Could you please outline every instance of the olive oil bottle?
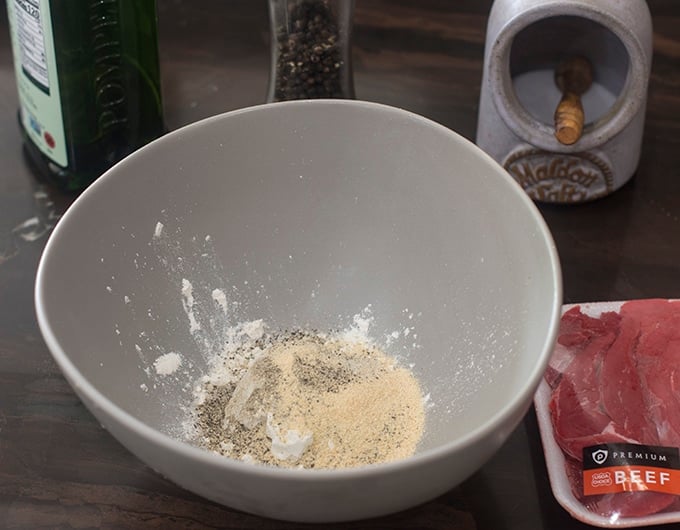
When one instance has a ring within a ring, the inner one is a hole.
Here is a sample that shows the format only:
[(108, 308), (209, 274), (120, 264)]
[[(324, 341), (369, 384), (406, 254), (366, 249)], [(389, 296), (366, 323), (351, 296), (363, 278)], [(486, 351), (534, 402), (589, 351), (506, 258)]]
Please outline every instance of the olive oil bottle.
[(7, 0), (16, 78), (20, 102), (19, 123), (26, 150), (40, 174), (64, 189), (77, 192), (85, 188), (109, 167), (133, 151), (162, 134), (163, 128), (155, 0)]

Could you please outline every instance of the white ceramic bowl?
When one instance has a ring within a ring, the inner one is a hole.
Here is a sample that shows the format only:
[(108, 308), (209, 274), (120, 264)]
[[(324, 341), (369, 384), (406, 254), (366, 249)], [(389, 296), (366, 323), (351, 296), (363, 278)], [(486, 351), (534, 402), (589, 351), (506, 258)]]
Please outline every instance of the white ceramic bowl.
[[(276, 103), (223, 114), (180, 129), (139, 150), (106, 173), (78, 198), (56, 227), (40, 263), (36, 288), (37, 316), (48, 347), (75, 391), (111, 434), (146, 463), (181, 486), (220, 503), (255, 514), (296, 521), (332, 521), (356, 519), (389, 513), (432, 499), (464, 480), (499, 448), (527, 411), (552, 349), (560, 315), (561, 291), (559, 263), (551, 237), (535, 206), (499, 166), (474, 145), (443, 126), (402, 110), (372, 103), (336, 100)], [(277, 329), (309, 326), (326, 331), (347, 326), (354, 315), (369, 307), (374, 318), (370, 334), (379, 342), (389, 333), (410, 328), (385, 349), (413, 367), (430, 399), (424, 437), (415, 455), (403, 461), (346, 470), (278, 469), (229, 460), (178, 440), (178, 423), (191, 399), (191, 385), (205, 372), (210, 351), (218, 348), (222, 327), (260, 317)], [(180, 352), (185, 363), (171, 376), (157, 376), (153, 360), (167, 352)], [(210, 293), (222, 288), (232, 305), (225, 321)], [(187, 309), (182, 302), (183, 279), (191, 283), (195, 305)], [(196, 319), (192, 335), (189, 313)]]

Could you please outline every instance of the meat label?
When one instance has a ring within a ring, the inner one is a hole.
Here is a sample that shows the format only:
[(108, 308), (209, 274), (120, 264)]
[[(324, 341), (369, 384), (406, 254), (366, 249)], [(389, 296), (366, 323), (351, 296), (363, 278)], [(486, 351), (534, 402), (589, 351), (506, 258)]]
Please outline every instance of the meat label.
[(637, 491), (652, 491), (676, 495), (680, 495), (680, 456), (678, 448), (620, 443), (613, 443), (584, 447), (583, 452), (583, 479), (584, 495), (597, 495)]

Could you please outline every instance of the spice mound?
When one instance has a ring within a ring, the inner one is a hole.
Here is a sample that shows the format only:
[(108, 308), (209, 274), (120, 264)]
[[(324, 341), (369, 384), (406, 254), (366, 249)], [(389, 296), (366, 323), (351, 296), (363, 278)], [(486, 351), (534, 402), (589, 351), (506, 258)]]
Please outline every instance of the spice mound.
[(264, 335), (228, 353), (212, 373), (203, 379), (194, 413), (197, 443), (222, 455), (251, 462), (278, 466), (323, 469), (354, 467), (397, 460), (412, 455), (422, 434), (425, 414), (420, 386), (412, 373), (373, 345), (337, 336), (301, 331), (294, 331), (273, 335)]

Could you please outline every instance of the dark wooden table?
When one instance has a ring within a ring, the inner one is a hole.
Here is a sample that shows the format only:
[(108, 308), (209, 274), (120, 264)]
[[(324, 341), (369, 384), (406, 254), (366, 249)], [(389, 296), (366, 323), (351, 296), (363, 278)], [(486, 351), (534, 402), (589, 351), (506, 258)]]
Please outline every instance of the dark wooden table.
[[(33, 289), (37, 263), (51, 228), (73, 199), (38, 181), (25, 163), (16, 121), (17, 101), (4, 3), (0, 11), (0, 306), (0, 528), (16, 529), (53, 528), (296, 528), (301, 526), (262, 519), (207, 502), (164, 480), (121, 447), (83, 407), (57, 369), (40, 335), (34, 314)], [(654, 58), (642, 158), (636, 177), (611, 197), (581, 206), (540, 206), (557, 242), (563, 268), (565, 302), (616, 300), (647, 297), (680, 297), (680, 4), (675, 0), (649, 0), (655, 23)], [(474, 140), (475, 135), (486, 22), (491, 0), (357, 0), (353, 50), (357, 98), (400, 106), (433, 119)], [(166, 119), (170, 129), (225, 111), (264, 102), (269, 67), (267, 6), (265, 0), (159, 0), (160, 39)], [(340, 528), (517, 529), (578, 529), (587, 527), (571, 519), (552, 498), (534, 414), (530, 412), (508, 442), (486, 466), (457, 488), (430, 503), (387, 518), (336, 526)]]

